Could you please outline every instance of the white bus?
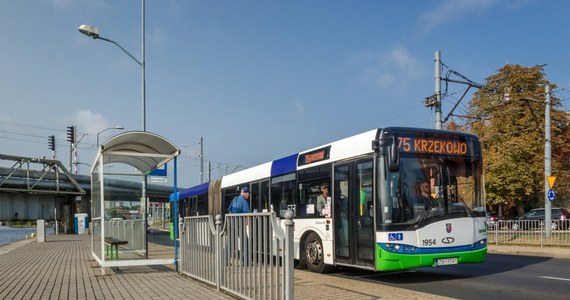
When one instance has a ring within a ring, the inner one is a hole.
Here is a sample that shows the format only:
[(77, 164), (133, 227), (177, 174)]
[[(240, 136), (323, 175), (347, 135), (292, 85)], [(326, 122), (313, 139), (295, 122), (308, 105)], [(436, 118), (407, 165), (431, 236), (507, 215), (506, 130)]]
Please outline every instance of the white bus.
[[(336, 266), (347, 266), (379, 271), (397, 270), (421, 267), (483, 262), (487, 251), (482, 157), (479, 139), (475, 135), (437, 130), (390, 127), (372, 130), (225, 176), (220, 179), (181, 191), (179, 195), (179, 213), (183, 216), (210, 214), (225, 214), (232, 199), (238, 195), (241, 188), (248, 186), (251, 192), (250, 207), (252, 213), (272, 211), (282, 218), (287, 209), (294, 212), (294, 226), (295, 258), (299, 266), (305, 266), (315, 272), (325, 272)], [(330, 192), (318, 200), (325, 186), (329, 187)]]

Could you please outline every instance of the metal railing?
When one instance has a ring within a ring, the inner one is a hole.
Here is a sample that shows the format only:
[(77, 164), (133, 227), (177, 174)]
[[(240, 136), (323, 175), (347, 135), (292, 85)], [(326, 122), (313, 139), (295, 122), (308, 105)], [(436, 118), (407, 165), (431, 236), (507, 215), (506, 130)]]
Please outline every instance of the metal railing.
[(124, 247), (128, 249), (137, 250), (144, 249), (144, 241), (145, 229), (144, 220), (141, 219), (137, 220), (117, 220), (105, 221), (105, 237), (110, 237), (129, 242)]
[(214, 223), (211, 216), (205, 216), (185, 217), (180, 227), (180, 246), (181, 250), (179, 268), (182, 273), (214, 285), (235, 295), (247, 299), (294, 299), (293, 284), (293, 228), (292, 213), (286, 217), (285, 230), (279, 227), (274, 213), (251, 213), (249, 214), (227, 214), (223, 223), (221, 215), (217, 215)]
[(501, 220), (487, 223), (487, 242), (490, 244), (502, 244), (540, 246), (547, 246), (570, 247), (570, 220), (553, 220), (553, 224), (550, 236), (545, 235), (544, 221), (534, 220)]

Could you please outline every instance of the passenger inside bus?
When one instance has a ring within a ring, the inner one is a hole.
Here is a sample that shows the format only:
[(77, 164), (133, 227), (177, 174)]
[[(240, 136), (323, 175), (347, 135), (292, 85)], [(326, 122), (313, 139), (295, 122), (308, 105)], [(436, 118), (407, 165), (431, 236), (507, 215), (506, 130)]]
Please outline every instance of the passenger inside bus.
[(327, 203), (327, 200), (330, 198), (329, 185), (328, 183), (323, 183), (320, 187), (321, 194), (317, 197), (316, 202), (316, 208), (319, 215), (320, 216), (324, 216), (326, 212), (325, 208)]

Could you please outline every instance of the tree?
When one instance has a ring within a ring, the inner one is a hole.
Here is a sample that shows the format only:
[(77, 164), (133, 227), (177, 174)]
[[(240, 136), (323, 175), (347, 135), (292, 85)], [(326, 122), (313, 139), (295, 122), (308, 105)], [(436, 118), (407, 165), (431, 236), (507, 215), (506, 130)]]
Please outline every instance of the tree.
[[(483, 149), (485, 178), (486, 198), (488, 206), (494, 211), (499, 205), (503, 207), (505, 216), (510, 217), (518, 215), (528, 209), (536, 207), (544, 207), (544, 104), (522, 99), (529, 98), (545, 101), (545, 85), (549, 84), (552, 91), (556, 91), (556, 86), (546, 80), (542, 66), (526, 67), (518, 65), (505, 65), (495, 74), (487, 78), (484, 87), (477, 91), (470, 102), (467, 121), (448, 125), (450, 127), (476, 134), (480, 137)], [(570, 120), (567, 113), (559, 109), (561, 105), (560, 100), (551, 93), (552, 111), (551, 109), (552, 163), (553, 175), (557, 176), (557, 199), (554, 206), (570, 206), (570, 174), (569, 170), (570, 148)]]

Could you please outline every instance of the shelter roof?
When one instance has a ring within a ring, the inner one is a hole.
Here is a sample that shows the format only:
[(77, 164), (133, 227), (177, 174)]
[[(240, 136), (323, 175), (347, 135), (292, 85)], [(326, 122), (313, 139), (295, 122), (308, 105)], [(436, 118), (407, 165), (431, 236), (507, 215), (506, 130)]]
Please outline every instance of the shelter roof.
[(105, 164), (110, 163), (123, 163), (133, 166), (144, 174), (148, 174), (151, 171), (161, 166), (180, 154), (180, 149), (164, 137), (147, 131), (129, 131), (117, 135), (111, 138), (99, 147), (98, 160), (99, 155), (103, 155), (103, 160)]

